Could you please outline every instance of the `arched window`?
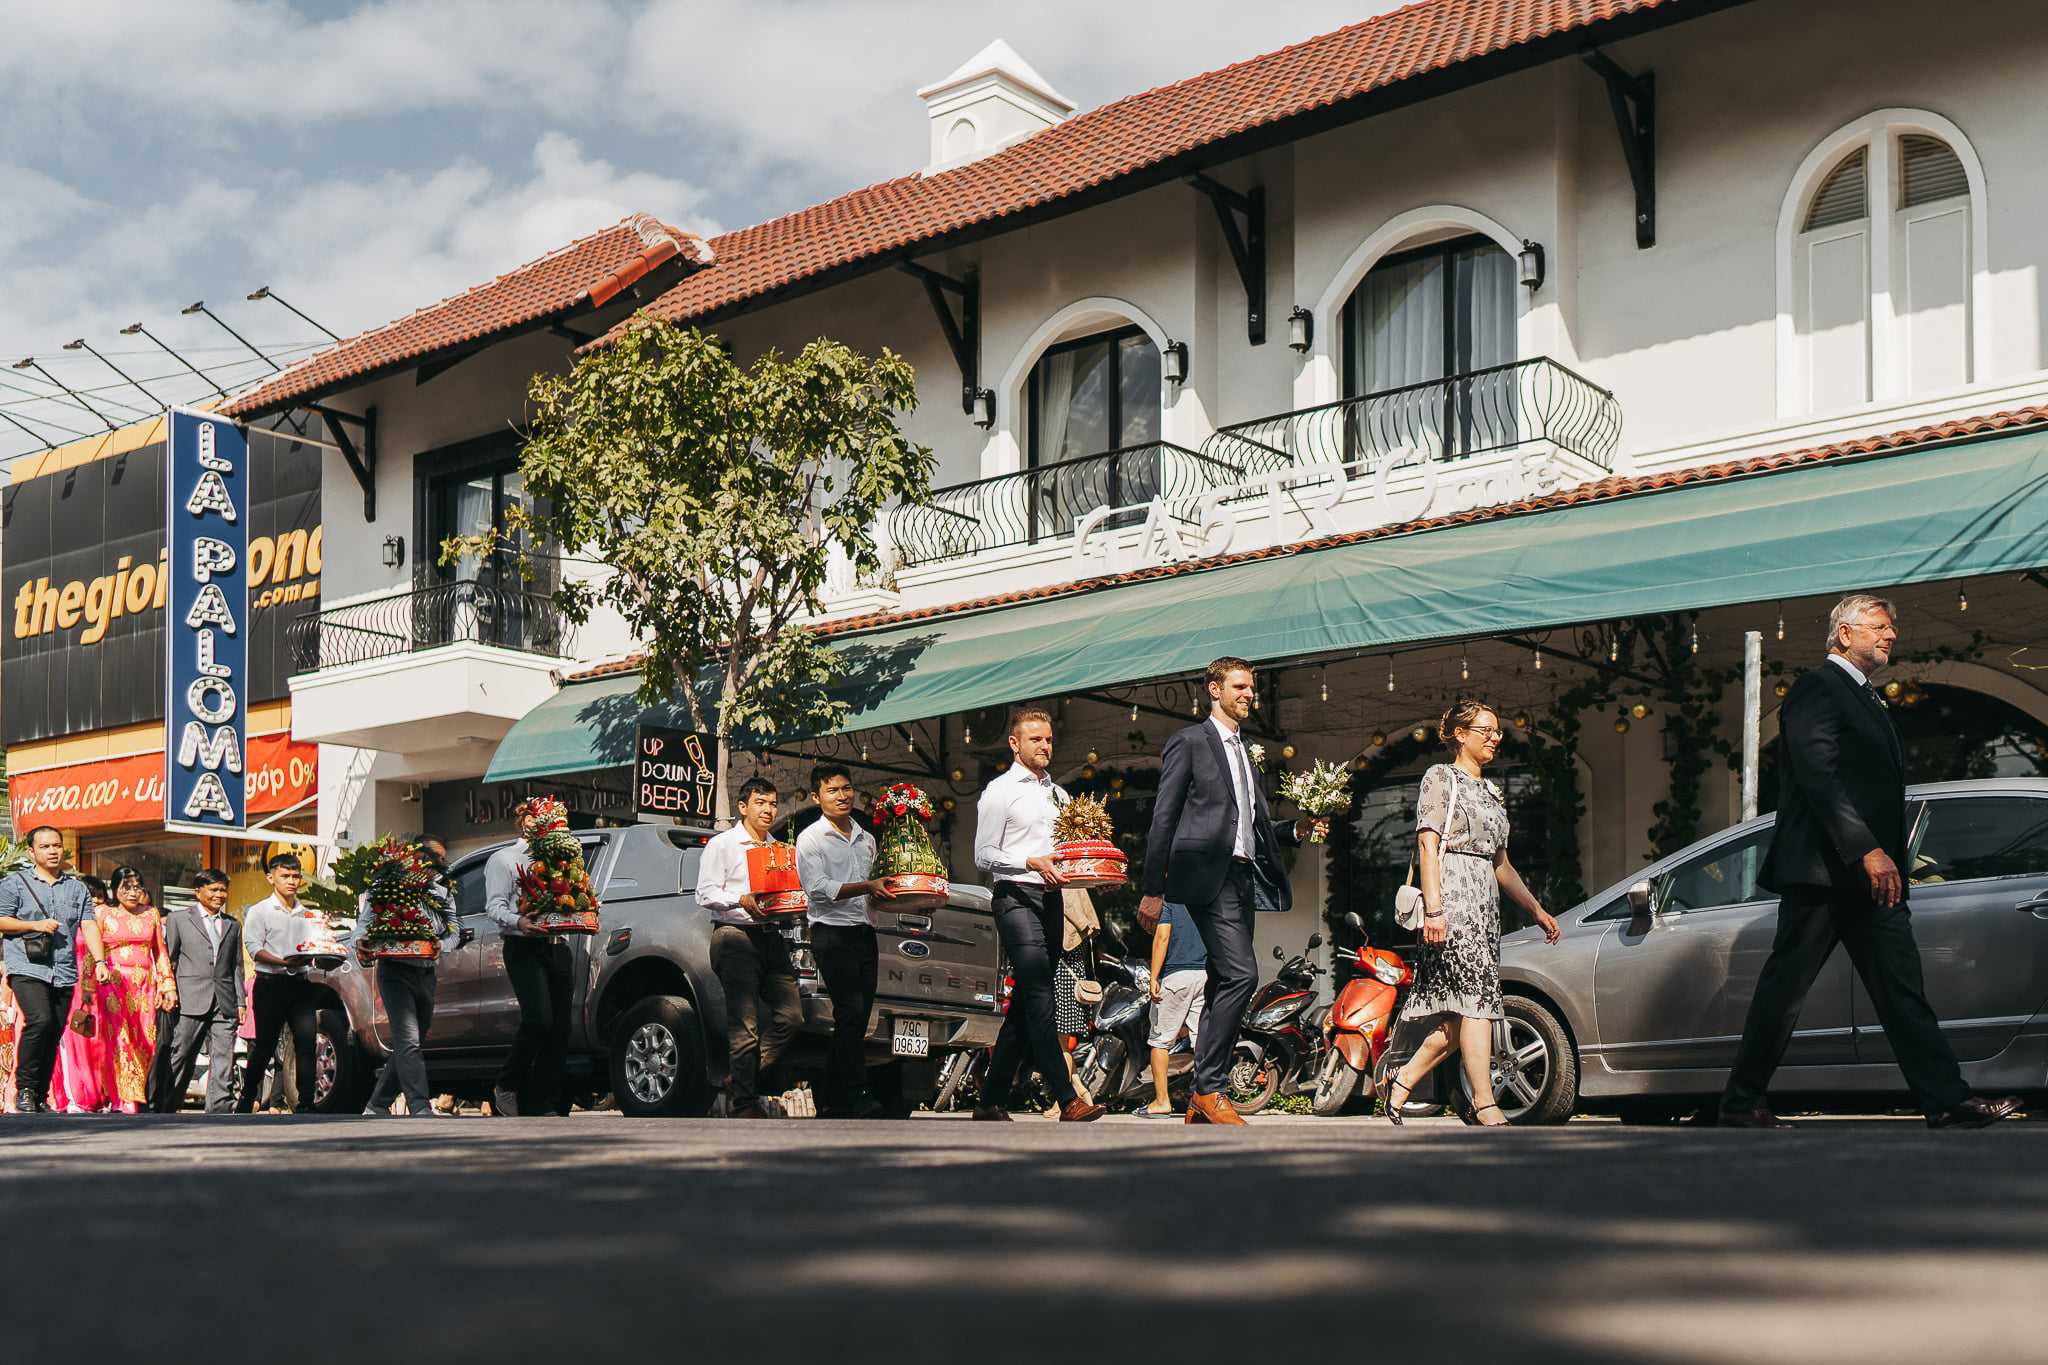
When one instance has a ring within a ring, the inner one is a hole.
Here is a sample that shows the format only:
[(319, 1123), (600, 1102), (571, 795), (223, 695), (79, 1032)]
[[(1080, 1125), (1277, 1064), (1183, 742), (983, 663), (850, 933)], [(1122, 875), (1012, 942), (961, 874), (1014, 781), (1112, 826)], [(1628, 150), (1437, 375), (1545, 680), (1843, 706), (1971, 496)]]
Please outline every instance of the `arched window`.
[(1132, 507), (1149, 501), (1159, 490), (1162, 374), (1160, 352), (1146, 331), (1134, 326), (1080, 337), (1048, 347), (1029, 374), (1026, 398), (1030, 416), (1027, 439), (1029, 540), (1070, 532), (1074, 518), (1099, 506)]
[(1973, 378), (1971, 287), (1974, 241), (1970, 174), (1952, 141), (1912, 125), (1910, 111), (1888, 111), (1845, 131), (1804, 183), (1790, 240), (1789, 303), (1792, 345), (1783, 398), (1791, 411), (1825, 411), (1957, 387)]
[(963, 118), (953, 123), (948, 130), (945, 141), (945, 157), (947, 161), (971, 159), (976, 149), (978, 134), (976, 126), (971, 120)]
[(1432, 457), (1513, 443), (1513, 374), (1488, 372), (1516, 361), (1516, 260), (1487, 238), (1469, 234), (1382, 258), (1355, 288), (1343, 309), (1344, 397), (1370, 399), (1356, 413), (1352, 437), (1370, 453), (1412, 445)]

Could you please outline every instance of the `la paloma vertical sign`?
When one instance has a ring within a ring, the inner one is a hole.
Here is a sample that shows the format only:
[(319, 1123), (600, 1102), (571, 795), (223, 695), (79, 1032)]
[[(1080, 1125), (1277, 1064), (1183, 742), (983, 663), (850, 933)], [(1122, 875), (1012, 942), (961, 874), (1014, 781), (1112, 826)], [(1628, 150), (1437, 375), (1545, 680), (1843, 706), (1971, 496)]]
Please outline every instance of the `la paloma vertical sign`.
[(249, 605), (248, 580), (248, 446), (244, 433), (233, 423), (204, 412), (173, 408), (168, 413), (166, 573), (170, 584), (166, 622), (165, 829), (207, 834), (237, 832), (247, 827), (244, 771)]

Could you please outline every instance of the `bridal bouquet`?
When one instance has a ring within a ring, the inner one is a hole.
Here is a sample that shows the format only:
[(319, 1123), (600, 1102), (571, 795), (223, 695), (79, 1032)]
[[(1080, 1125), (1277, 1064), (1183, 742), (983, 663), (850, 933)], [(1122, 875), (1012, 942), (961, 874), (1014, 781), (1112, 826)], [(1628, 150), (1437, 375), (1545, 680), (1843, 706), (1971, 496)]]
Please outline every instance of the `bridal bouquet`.
[(526, 842), (530, 863), (519, 872), (520, 913), (536, 921), (550, 933), (597, 934), (599, 903), (583, 860), (582, 843), (569, 832), (566, 806), (557, 798), (534, 798), (515, 807), (515, 825)]
[(1067, 800), (1056, 812), (1053, 824), (1053, 861), (1061, 876), (1061, 886), (1083, 889), (1124, 885), (1128, 879), (1128, 858), (1114, 842), (1113, 823), (1101, 799), (1080, 794)]
[[(1346, 765), (1317, 760), (1308, 770), (1283, 774), (1279, 793), (1306, 814), (1319, 817), (1341, 814), (1351, 806), (1351, 774)], [(1311, 834), (1310, 842), (1322, 842), (1321, 836)]]
[(947, 870), (932, 845), (924, 822), (934, 814), (929, 797), (913, 783), (896, 783), (884, 791), (874, 808), (875, 818), (882, 823), (872, 875), (882, 880), (895, 895), (887, 901), (888, 908), (903, 910), (933, 908), (946, 904), (950, 897)]

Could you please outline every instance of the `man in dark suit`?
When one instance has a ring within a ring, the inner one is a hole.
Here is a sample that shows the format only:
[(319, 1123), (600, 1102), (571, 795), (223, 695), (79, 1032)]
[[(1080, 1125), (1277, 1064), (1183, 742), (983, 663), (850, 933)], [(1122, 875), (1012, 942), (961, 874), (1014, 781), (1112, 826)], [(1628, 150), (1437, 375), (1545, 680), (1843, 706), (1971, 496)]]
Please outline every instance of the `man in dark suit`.
[(243, 1008), (242, 938), (239, 922), (225, 913), (230, 881), (224, 873), (210, 868), (194, 876), (194, 893), (199, 906), (178, 911), (166, 918), (165, 937), (175, 988), (163, 1004), (177, 1014), (175, 1033), (168, 1042), (172, 1061), (152, 1100), (157, 1112), (174, 1113), (180, 1108), (194, 1069), (201, 1038), (205, 1037), (209, 1059), (206, 1111), (212, 1114), (233, 1113), (234, 1045)]
[(1171, 736), (1165, 746), (1146, 855), (1139, 921), (1148, 932), (1157, 924), (1167, 895), (1187, 906), (1209, 957), (1206, 1021), (1199, 1035), (1188, 1123), (1243, 1124), (1225, 1094), (1228, 1070), (1246, 1005), (1257, 986), (1258, 969), (1251, 942), (1254, 909), (1288, 910), (1292, 895), (1279, 847), (1298, 843), (1311, 831), (1327, 832), (1327, 821), (1308, 817), (1295, 821), (1273, 819), (1257, 775), (1258, 759), (1239, 729), (1249, 716), (1255, 689), (1250, 665), (1243, 659), (1226, 657), (1209, 664), (1205, 679), (1212, 705), (1210, 717)]
[(1908, 866), (1904, 747), (1869, 677), (1888, 662), (1896, 639), (1895, 608), (1887, 601), (1862, 594), (1842, 598), (1829, 617), (1829, 660), (1798, 678), (1780, 712), (1781, 797), (1775, 832), (1757, 880), (1781, 895), (1774, 948), (1760, 975), (1718, 1115), (1722, 1127), (1791, 1128), (1763, 1105), (1768, 1086), (1790, 1040), (1805, 996), (1838, 941), (1846, 946), (1907, 1082), (1932, 1127), (1982, 1127), (2003, 1119), (2020, 1107), (2016, 1097), (1992, 1102), (1972, 1096), (1924, 992), (1921, 961), (1910, 923), (1903, 869)]

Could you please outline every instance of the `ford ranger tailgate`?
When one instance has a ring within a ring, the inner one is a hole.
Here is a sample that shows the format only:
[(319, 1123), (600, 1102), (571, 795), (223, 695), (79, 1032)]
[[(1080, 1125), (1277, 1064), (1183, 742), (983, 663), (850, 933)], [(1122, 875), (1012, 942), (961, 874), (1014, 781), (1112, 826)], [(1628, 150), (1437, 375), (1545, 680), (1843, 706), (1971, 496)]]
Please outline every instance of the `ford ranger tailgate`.
[(878, 950), (877, 1003), (883, 1007), (913, 1002), (978, 1011), (995, 1011), (1001, 992), (1002, 953), (986, 889), (955, 883), (951, 905), (937, 909), (909, 912), (877, 907), (874, 915)]

